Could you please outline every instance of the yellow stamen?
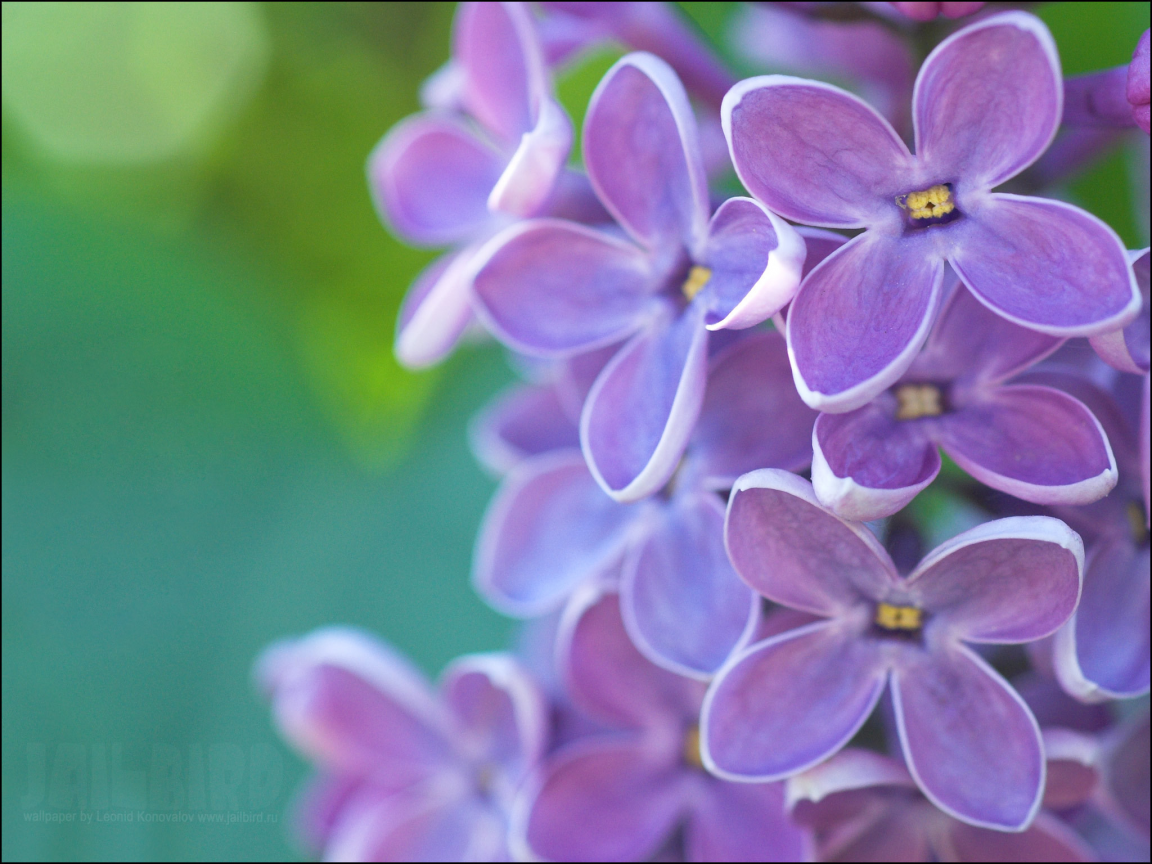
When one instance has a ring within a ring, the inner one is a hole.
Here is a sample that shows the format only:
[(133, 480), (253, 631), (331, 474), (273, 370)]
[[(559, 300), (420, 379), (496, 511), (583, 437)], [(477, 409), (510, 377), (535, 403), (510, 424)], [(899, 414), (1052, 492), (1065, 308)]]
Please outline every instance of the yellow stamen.
[(685, 737), (683, 753), (683, 758), (685, 763), (697, 768), (703, 768), (702, 759), (700, 749), (700, 734), (698, 726), (694, 726), (688, 730)]
[(943, 413), (940, 390), (932, 384), (906, 384), (897, 388), (896, 393), (898, 404), (896, 415), (896, 420), (911, 420), (927, 417), (939, 416)]
[(922, 611), (916, 607), (906, 606), (897, 606), (885, 603), (879, 603), (876, 608), (875, 623), (884, 629), (893, 630), (918, 630), (921, 626)]
[(682, 287), (682, 293), (688, 301), (692, 301), (699, 292), (705, 285), (711, 277), (711, 270), (705, 267), (699, 266), (693, 266), (690, 271), (687, 278)]
[(896, 201), (899, 206), (908, 210), (910, 215), (914, 219), (924, 219), (937, 218), (951, 213), (955, 208), (950, 189), (945, 185), (939, 184), (922, 191), (911, 192), (904, 196), (897, 196)]
[(1132, 540), (1136, 546), (1141, 546), (1147, 538), (1148, 534), (1146, 519), (1143, 507), (1137, 501), (1130, 501), (1126, 509), (1131, 531)]

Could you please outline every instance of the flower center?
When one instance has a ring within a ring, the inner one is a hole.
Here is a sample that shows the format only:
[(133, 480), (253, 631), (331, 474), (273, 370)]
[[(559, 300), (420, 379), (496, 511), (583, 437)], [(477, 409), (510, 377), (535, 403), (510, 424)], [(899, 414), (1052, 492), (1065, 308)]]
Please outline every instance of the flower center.
[(911, 420), (927, 417), (939, 416), (943, 413), (942, 396), (940, 389), (933, 384), (917, 383), (900, 385), (895, 392), (898, 404), (896, 415), (897, 420)]
[(956, 206), (951, 184), (936, 184), (926, 189), (896, 196), (895, 203), (906, 212), (909, 227), (918, 228), (947, 223), (958, 217), (960, 213)]
[(685, 736), (683, 750), (683, 759), (686, 764), (699, 769), (703, 768), (700, 746), (700, 732), (698, 726), (692, 726), (687, 732)]
[(877, 625), (885, 630), (892, 631), (918, 631), (922, 625), (922, 610), (912, 606), (899, 606), (886, 603), (878, 603), (874, 620)]
[(712, 274), (711, 270), (705, 267), (699, 266), (692, 266), (684, 283), (681, 288), (682, 293), (687, 300), (691, 302), (709, 280)]

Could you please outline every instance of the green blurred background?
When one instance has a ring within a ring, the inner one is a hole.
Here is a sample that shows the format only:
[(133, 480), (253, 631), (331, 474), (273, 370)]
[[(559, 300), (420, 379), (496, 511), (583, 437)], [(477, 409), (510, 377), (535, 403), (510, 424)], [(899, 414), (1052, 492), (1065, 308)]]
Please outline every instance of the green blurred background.
[[(418, 84), (447, 58), (451, 4), (3, 4), (3, 832), (3, 859), (265, 859), (299, 855), (282, 817), (307, 768), (277, 741), (248, 677), (252, 659), (268, 641), (337, 621), (361, 625), (390, 639), (432, 675), (458, 653), (503, 647), (513, 628), (479, 602), (466, 583), (474, 531), (494, 483), (475, 466), (464, 443), (467, 417), (513, 377), (498, 348), (469, 344), (440, 369), (415, 375), (399, 369), (390, 355), (394, 318), (406, 286), (433, 253), (408, 249), (387, 235), (373, 212), (362, 175), (365, 156), (388, 127), (417, 108)], [(1071, 74), (1125, 62), (1148, 19), (1148, 3), (1041, 6)], [(1115, 151), (1071, 184), (1066, 194), (1111, 222), (1130, 246), (1146, 243), (1147, 176), (1137, 141)], [(55, 822), (60, 814), (120, 803), (120, 812), (189, 813), (190, 822)], [(611, 52), (565, 75), (560, 94), (577, 118)], [(721, 39), (736, 4), (682, 4), (707, 37)], [(234, 821), (200, 823), (199, 815), (224, 812)]]

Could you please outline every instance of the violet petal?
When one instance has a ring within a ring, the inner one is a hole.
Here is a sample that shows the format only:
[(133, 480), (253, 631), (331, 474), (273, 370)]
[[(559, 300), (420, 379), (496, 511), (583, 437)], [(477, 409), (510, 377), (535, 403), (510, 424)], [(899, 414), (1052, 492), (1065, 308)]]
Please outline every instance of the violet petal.
[(892, 674), (893, 705), (906, 764), (925, 795), (941, 810), (969, 824), (1006, 831), (1019, 831), (1031, 824), (1040, 806), (1044, 783), (1044, 761), (1038, 726), (1022, 699), (985, 661), (963, 645), (952, 645), (921, 654), (908, 653)]
[(736, 84), (723, 99), (721, 118), (737, 174), (750, 193), (786, 219), (827, 228), (856, 228), (895, 221), (899, 212), (892, 202), (895, 196), (908, 190), (900, 188), (901, 180), (910, 170), (914, 160), (895, 131), (871, 106), (844, 90), (819, 82), (779, 75), (749, 78)]
[(925, 60), (918, 75), (913, 95), (917, 154), (931, 182), (958, 182), (961, 190), (993, 188), (1030, 166), (1047, 148), (1059, 127), (1063, 108), (1063, 83), (1057, 49), (1048, 28), (1035, 16), (1021, 12), (1007, 12), (965, 27), (940, 43)]
[(706, 680), (719, 669), (738, 644), (746, 640), (757, 623), (760, 598), (740, 580), (728, 560), (723, 543), (724, 504), (712, 491), (679, 493), (655, 518), (650, 534), (634, 547), (625, 566), (621, 588), (621, 606), (626, 626), (636, 647), (653, 662), (681, 675)]
[(967, 472), (991, 487), (1023, 499), (1041, 504), (1086, 504), (1103, 498), (1116, 484), (1118, 475), (1115, 458), (1100, 423), (1081, 402), (1054, 388), (1028, 384), (997, 387), (940, 419), (937, 435), (941, 448)]
[(708, 333), (703, 324), (704, 307), (695, 302), (677, 315), (670, 304), (612, 358), (601, 373), (586, 400), (580, 424), (581, 444), (591, 472), (604, 491), (620, 502), (634, 501), (652, 494), (666, 483), (677, 468), (700, 411), (706, 386)]
[(762, 641), (737, 654), (715, 679), (707, 692), (701, 714), (701, 753), (705, 768), (722, 779), (750, 782), (774, 781), (805, 770), (829, 757), (846, 744), (872, 712), (883, 691), (887, 675), (887, 663), (875, 643), (860, 639), (858, 633), (843, 621), (823, 621)]
[(844, 522), (820, 506), (808, 482), (783, 470), (763, 469), (742, 476), (731, 491), (725, 525), (725, 540), (733, 566), (748, 584), (768, 599), (799, 610), (832, 617), (866, 600), (881, 598), (899, 584), (894, 565), (875, 537), (864, 526)]
[(816, 268), (804, 280), (787, 313), (787, 337), (796, 386), (805, 402), (818, 410), (841, 412), (861, 407), (894, 382), (904, 373), (927, 338), (940, 301), (944, 263), (920, 244), (869, 231), (848, 242)]

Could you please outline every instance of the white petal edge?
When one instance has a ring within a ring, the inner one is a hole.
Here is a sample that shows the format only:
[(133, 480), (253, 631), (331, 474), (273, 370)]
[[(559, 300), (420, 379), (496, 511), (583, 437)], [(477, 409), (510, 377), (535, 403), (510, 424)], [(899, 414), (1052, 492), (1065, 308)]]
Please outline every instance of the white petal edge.
[(714, 221), (731, 200), (747, 202), (759, 208), (770, 222), (777, 237), (777, 246), (769, 254), (765, 269), (755, 284), (723, 320), (706, 326), (708, 330), (743, 329), (754, 326), (773, 316), (792, 300), (799, 286), (806, 253), (805, 240), (797, 230), (755, 199), (739, 197), (724, 202), (713, 217)]
[(813, 458), (811, 475), (814, 494), (821, 505), (843, 519), (864, 522), (892, 515), (904, 507), (935, 479), (939, 472), (939, 467), (923, 482), (910, 486), (893, 489), (877, 489), (860, 485), (850, 477), (838, 477), (829, 466), (820, 446), (815, 423), (812, 436)]

